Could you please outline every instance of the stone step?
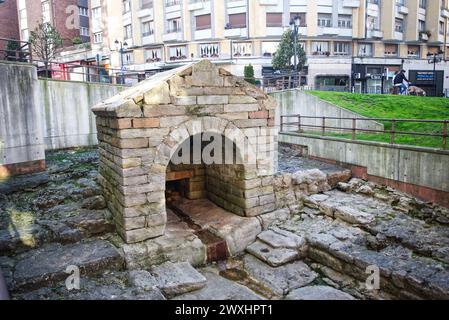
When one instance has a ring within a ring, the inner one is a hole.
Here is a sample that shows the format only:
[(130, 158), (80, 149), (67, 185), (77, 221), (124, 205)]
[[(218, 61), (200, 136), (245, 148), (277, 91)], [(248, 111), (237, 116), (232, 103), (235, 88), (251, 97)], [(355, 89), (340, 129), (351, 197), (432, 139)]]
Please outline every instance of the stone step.
[(286, 300), (340, 300), (338, 301), (345, 300), (355, 300), (354, 297), (340, 290), (327, 286), (310, 286), (296, 289), (291, 292), (286, 296)]
[(283, 248), (274, 248), (265, 243), (260, 241), (257, 241), (247, 247), (246, 251), (252, 255), (273, 267), (277, 267), (298, 259), (299, 255), (297, 250), (293, 249)]
[(166, 262), (166, 263), (151, 268), (151, 273), (154, 277), (156, 285), (163, 293), (166, 297), (171, 298), (182, 294), (201, 289), (206, 285), (207, 279), (190, 265), (189, 263), (185, 262), (178, 263)]
[[(146, 286), (147, 283), (143, 280), (133, 284), (131, 280), (131, 272), (115, 271), (107, 271), (99, 275), (83, 277), (80, 286), (80, 290), (67, 290), (64, 280), (53, 286), (44, 287), (30, 292), (14, 294), (12, 298), (20, 300), (165, 300), (165, 298), (159, 289)], [(145, 271), (135, 271), (138, 272), (147, 272)]]
[(207, 280), (206, 286), (199, 290), (181, 295), (173, 299), (175, 300), (262, 300), (263, 298), (248, 288), (242, 285), (227, 279), (209, 270), (206, 269), (201, 271)]
[[(343, 274), (348, 275), (365, 284), (367, 277), (367, 268), (378, 268), (380, 273), (380, 290), (400, 298), (449, 299), (449, 270), (446, 264), (427, 256), (421, 256), (412, 250), (398, 243), (384, 242), (384, 236), (379, 233), (375, 238), (371, 233), (342, 221), (325, 216), (319, 216), (314, 218), (305, 219), (299, 222), (290, 221), (280, 227), (303, 237), (308, 241), (308, 258)], [(407, 235), (412, 238), (419, 238), (423, 236), (415, 233)], [(436, 232), (431, 225), (426, 234)], [(394, 231), (399, 225), (391, 226)], [(441, 230), (440, 239), (445, 234)], [(438, 242), (435, 247), (439, 250)]]
[(49, 244), (37, 249), (31, 250), (20, 255), (14, 258), (15, 263), (13, 269), (11, 286), (12, 291), (25, 291), (53, 285), (68, 278), (69, 273), (66, 273), (69, 267), (74, 267), (79, 268), (81, 276), (93, 274), (107, 270), (120, 270), (123, 266), (123, 259), (120, 253), (113, 245), (106, 241), (100, 240), (94, 240), (96, 241), (82, 242), (75, 244), (64, 245), (58, 244)]
[(13, 255), (37, 248), (49, 243), (58, 243), (65, 244), (74, 243), (96, 236), (101, 236), (114, 231), (116, 227), (109, 218), (109, 212), (105, 210), (74, 209), (72, 205), (64, 206), (57, 210), (66, 210), (66, 216), (62, 217), (58, 215), (53, 215), (51, 211), (44, 217), (37, 214), (30, 213), (26, 216), (16, 217), (12, 212), (8, 222), (4, 221), (0, 225), (2, 227), (0, 231), (0, 253), (3, 255)]
[(260, 260), (248, 254), (244, 256), (244, 268), (248, 275), (262, 285), (270, 290), (278, 296), (284, 296), (293, 290), (307, 285), (314, 281), (317, 276), (317, 274), (313, 271), (302, 261), (298, 261), (277, 267), (271, 267)]

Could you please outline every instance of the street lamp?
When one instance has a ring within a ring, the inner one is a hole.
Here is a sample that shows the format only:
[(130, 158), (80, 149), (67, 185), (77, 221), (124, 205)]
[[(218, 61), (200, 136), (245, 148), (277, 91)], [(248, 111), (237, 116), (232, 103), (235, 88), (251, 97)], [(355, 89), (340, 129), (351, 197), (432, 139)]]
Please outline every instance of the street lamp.
[(295, 80), (296, 78), (298, 60), (297, 43), (299, 32), (299, 28), (301, 24), (301, 19), (299, 15), (296, 15), (290, 22), (290, 27), (292, 31), (292, 38), (294, 49), (294, 65), (293, 65), (295, 73)]
[(128, 45), (126, 41), (123, 44), (121, 41), (117, 40), (115, 42), (116, 50), (119, 51), (120, 55), (121, 71), (121, 75), (122, 81), (121, 79), (121, 84), (124, 84), (124, 52), (128, 49)]
[(433, 81), (434, 93), (436, 97), (437, 95), (437, 88), (436, 69), (436, 64), (442, 61), (443, 60), (441, 56), (444, 52), (441, 50), (437, 51), (439, 52), (429, 52), (427, 55), (428, 60), (429, 58), (429, 64), (433, 64)]

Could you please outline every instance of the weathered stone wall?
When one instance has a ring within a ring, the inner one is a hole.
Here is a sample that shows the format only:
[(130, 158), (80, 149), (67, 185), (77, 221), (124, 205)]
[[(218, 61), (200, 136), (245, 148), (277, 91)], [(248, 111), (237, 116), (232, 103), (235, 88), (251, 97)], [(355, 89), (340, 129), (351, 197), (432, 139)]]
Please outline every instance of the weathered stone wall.
[(83, 82), (59, 81), (48, 79), (39, 79), (39, 83), (40, 97), (39, 101), (40, 113), (43, 117), (44, 135), (47, 150), (49, 150), (98, 145), (94, 113), (91, 112), (90, 107), (116, 94), (126, 87), (113, 85)]
[(41, 171), (45, 169), (45, 146), (42, 131), (41, 107), (38, 102), (39, 98), (39, 87), (36, 69), (33, 65), (16, 63), (0, 62), (0, 178), (17, 174), (30, 173), (36, 171)]
[(393, 187), (427, 201), (431, 201), (449, 207), (449, 165), (449, 152), (437, 149), (408, 146), (393, 146), (386, 143), (363, 141), (357, 141), (328, 137), (309, 137), (294, 133), (280, 134), (280, 141), (305, 146), (308, 150), (308, 155), (313, 158), (330, 161), (350, 168), (355, 176)]
[[(352, 128), (352, 118), (362, 118), (366, 118), (358, 114), (337, 106), (298, 89), (299, 90), (291, 90), (276, 92), (269, 94), (278, 101), (279, 111), (276, 118), (276, 125), (281, 126), (280, 116), (285, 115), (297, 115), (313, 117), (319, 117), (316, 119), (301, 118), (301, 122), (303, 125), (322, 126), (322, 121), (321, 117), (332, 117), (340, 119), (326, 119), (326, 126)], [(383, 124), (370, 120), (360, 120), (356, 122), (357, 129), (384, 130)], [(320, 128), (308, 127), (303, 127), (302, 130), (311, 131), (321, 130)], [(297, 122), (299, 118), (285, 118), (289, 122)], [(287, 127), (288, 131), (295, 131), (295, 127)], [(338, 129), (326, 129), (330, 131), (338, 132)], [(342, 118), (351, 118), (348, 120), (340, 120)]]
[[(218, 68), (206, 60), (191, 66), (160, 74), (96, 106), (92, 110), (96, 114), (100, 152), (100, 182), (120, 233), (129, 244), (164, 235), (166, 221), (165, 194), (166, 170), (172, 156), (183, 142), (193, 136), (203, 133), (213, 133), (222, 135), (234, 142), (242, 157), (248, 155), (251, 159), (240, 166), (224, 165), (218, 169), (210, 166), (206, 169), (208, 176), (220, 178), (221, 185), (214, 183), (212, 178), (207, 182), (212, 191), (208, 195), (219, 195), (214, 199), (219, 202), (218, 198), (230, 200), (234, 189), (238, 204), (229, 209), (244, 216), (258, 216), (274, 208), (274, 198), (260, 199), (265, 195), (263, 182), (265, 178), (273, 175), (277, 169), (277, 135), (274, 121), (276, 102), (257, 88)], [(226, 184), (232, 192), (225, 195), (218, 193)]]

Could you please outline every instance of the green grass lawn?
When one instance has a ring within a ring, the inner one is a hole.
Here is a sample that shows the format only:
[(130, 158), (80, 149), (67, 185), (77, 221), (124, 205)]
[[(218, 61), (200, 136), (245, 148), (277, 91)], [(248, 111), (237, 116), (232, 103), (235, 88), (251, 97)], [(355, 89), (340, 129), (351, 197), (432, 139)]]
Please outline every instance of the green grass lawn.
[[(408, 119), (449, 120), (449, 99), (442, 98), (406, 96), (357, 94), (333, 92), (315, 91), (310, 91), (309, 93), (338, 106), (355, 112), (363, 116), (371, 118)], [(398, 144), (414, 145), (439, 148), (442, 148), (442, 138), (405, 135), (397, 135), (394, 142)], [(396, 122), (396, 131), (413, 132), (442, 133), (443, 128), (443, 124)], [(361, 133), (357, 135), (357, 139), (384, 142), (390, 142), (390, 134), (379, 134)], [(386, 130), (391, 130), (391, 121), (380, 121), (384, 126)], [(351, 138), (352, 134), (328, 134), (334, 136), (339, 136)]]

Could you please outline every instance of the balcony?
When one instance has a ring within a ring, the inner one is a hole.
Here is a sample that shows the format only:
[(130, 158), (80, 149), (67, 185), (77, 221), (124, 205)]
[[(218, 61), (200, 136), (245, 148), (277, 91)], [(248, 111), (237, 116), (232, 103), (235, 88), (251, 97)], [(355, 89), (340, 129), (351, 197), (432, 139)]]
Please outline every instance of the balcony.
[(383, 31), (377, 30), (368, 30), (367, 34), (367, 38), (382, 39), (384, 36)]
[(194, 33), (194, 39), (196, 40), (211, 39), (212, 37), (212, 31), (209, 27), (209, 29), (197, 30)]
[(247, 37), (247, 28), (245, 27), (241, 28), (229, 28), (224, 30), (224, 37), (227, 38), (234, 38), (243, 37)]
[(146, 45), (153, 44), (155, 43), (155, 39), (154, 34), (151, 34), (147, 35), (142, 35), (142, 45)]
[(429, 38), (428, 34), (424, 32), (420, 32), (419, 39), (420, 37), (420, 40), (424, 41), (428, 41), (429, 39)]
[(318, 35), (339, 35), (341, 29), (332, 27), (318, 27), (317, 32)]
[(137, 12), (137, 16), (138, 18), (149, 17), (149, 20), (153, 20), (154, 18), (154, 12), (153, 8), (149, 9), (142, 9)]
[(360, 6), (360, 0), (344, 0), (343, 3), (343, 7), (352, 8), (359, 8)]
[(267, 27), (266, 30), (266, 36), (282, 36), (283, 32), (284, 32), (284, 28), (282, 27)]
[(396, 12), (399, 14), (407, 15), (409, 12), (408, 8), (403, 5), (397, 5), (396, 8)]
[(205, 9), (205, 8), (208, 4), (210, 8), (210, 0), (190, 0), (189, 3), (188, 7), (189, 11), (192, 11)]
[(441, 11), (441, 16), (445, 18), (449, 18), (449, 9), (446, 8), (442, 8)]
[(183, 41), (183, 34), (181, 30), (176, 30), (178, 31), (169, 31), (165, 34), (163, 34), (162, 39), (165, 42)]
[(177, 11), (181, 11), (181, 0), (168, 0), (165, 2), (166, 8), (165, 7), (166, 13), (177, 12)]
[(271, 6), (278, 5), (278, 0), (259, 0), (260, 5)]

